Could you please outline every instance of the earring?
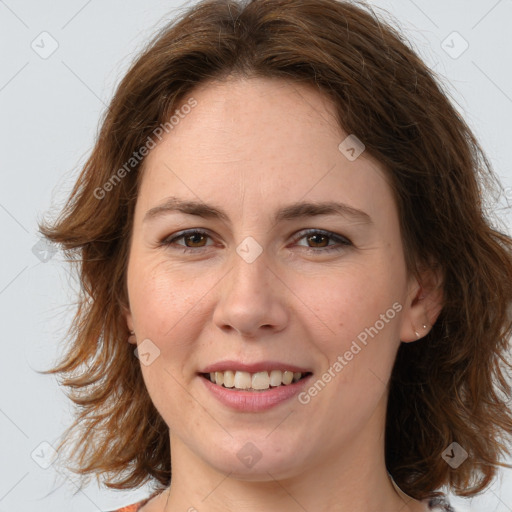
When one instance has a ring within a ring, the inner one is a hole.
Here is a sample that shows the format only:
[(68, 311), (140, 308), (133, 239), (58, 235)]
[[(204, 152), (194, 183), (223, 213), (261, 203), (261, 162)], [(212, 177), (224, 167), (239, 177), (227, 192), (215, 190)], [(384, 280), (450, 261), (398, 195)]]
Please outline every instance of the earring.
[[(423, 324), (422, 327), (422, 328), (425, 332), (428, 328), (428, 325), (427, 324)], [(417, 338), (419, 339), (421, 337), (419, 333), (416, 331), (414, 331)]]
[(129, 330), (129, 336), (127, 340), (128, 342), (133, 344), (136, 343), (135, 332), (131, 330), (130, 332)]

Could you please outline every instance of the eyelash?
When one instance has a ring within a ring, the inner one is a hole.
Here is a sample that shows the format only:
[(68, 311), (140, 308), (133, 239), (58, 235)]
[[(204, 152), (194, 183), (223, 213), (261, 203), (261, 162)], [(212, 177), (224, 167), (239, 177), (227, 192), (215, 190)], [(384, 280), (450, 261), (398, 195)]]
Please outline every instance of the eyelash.
[[(299, 236), (293, 241), (296, 242), (310, 235), (321, 235), (337, 241), (342, 247), (337, 247), (329, 246), (316, 248), (310, 247), (305, 247), (306, 251), (312, 253), (326, 253), (340, 251), (349, 246), (353, 245), (351, 241), (347, 238), (328, 231), (316, 229), (309, 229), (298, 232)], [(211, 238), (209, 232), (199, 229), (191, 229), (176, 234), (176, 236), (169, 237), (162, 240), (159, 245), (161, 246), (170, 247), (178, 240), (183, 239), (191, 235), (198, 234), (206, 236)], [(182, 246), (180, 250), (184, 253), (196, 252), (202, 249), (206, 249), (206, 247), (201, 247), (193, 248)]]

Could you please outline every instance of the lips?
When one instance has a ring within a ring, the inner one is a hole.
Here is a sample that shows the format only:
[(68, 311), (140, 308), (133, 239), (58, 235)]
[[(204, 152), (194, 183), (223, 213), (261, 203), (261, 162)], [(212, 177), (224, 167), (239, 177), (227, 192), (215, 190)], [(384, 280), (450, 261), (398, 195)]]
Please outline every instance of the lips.
[(235, 371), (244, 371), (252, 374), (265, 371), (270, 372), (273, 370), (288, 371), (295, 373), (300, 373), (304, 374), (313, 372), (310, 368), (299, 366), (285, 362), (279, 361), (265, 361), (253, 363), (244, 363), (232, 360), (225, 360), (207, 366), (197, 373), (204, 374), (216, 372)]
[[(225, 387), (226, 382), (217, 382), (217, 378), (221, 373), (224, 378), (233, 371), (227, 370), (223, 372), (198, 373), (198, 378), (208, 393), (224, 406), (236, 411), (252, 413), (262, 412), (288, 402), (302, 390), (312, 378), (312, 374), (307, 372), (303, 374), (299, 371), (300, 379), (286, 384), (281, 384), (274, 387), (270, 384), (268, 372), (257, 372), (252, 376), (258, 376), (258, 381), (251, 380), (250, 388), (246, 388), (250, 383), (245, 381), (250, 374), (244, 371), (237, 371), (236, 374), (241, 374), (237, 383), (234, 379), (229, 384), (234, 387)], [(282, 372), (274, 369), (271, 373), (275, 372), (283, 375), (286, 373), (294, 375), (291, 371)], [(264, 376), (258, 374), (267, 373), (265, 382), (261, 380)], [(215, 384), (211, 379), (211, 375), (216, 375)], [(236, 389), (234, 384), (239, 385), (244, 389)], [(254, 389), (255, 384), (258, 389)]]
[(277, 370), (258, 372), (252, 374), (244, 371), (235, 371), (228, 370), (224, 372), (214, 372), (202, 374), (201, 375), (215, 384), (228, 388), (242, 390), (263, 391), (274, 387), (278, 387), (284, 385), (289, 385), (302, 379), (312, 374), (309, 373), (303, 374), (299, 372), (283, 371)]
[(241, 412), (261, 412), (277, 406), (290, 400), (303, 389), (312, 378), (311, 368), (277, 360), (270, 360), (251, 363), (245, 363), (234, 360), (223, 360), (204, 367), (197, 374), (207, 391), (223, 405)]
[(228, 361), (224, 361), (212, 365), (205, 368), (205, 371), (199, 374), (213, 383), (228, 388), (242, 390), (267, 390), (272, 387), (277, 387), (283, 385), (288, 385), (312, 374), (304, 368), (276, 361), (265, 361), (251, 364)]

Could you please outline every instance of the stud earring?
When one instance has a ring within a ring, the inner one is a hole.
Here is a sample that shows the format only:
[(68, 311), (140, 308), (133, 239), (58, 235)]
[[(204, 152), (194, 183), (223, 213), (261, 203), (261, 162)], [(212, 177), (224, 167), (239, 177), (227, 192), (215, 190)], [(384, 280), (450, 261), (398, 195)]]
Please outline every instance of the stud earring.
[(128, 342), (133, 344), (136, 343), (135, 332), (131, 330), (130, 332), (129, 330), (129, 336), (127, 340)]
[[(422, 327), (422, 328), (425, 332), (428, 328), (428, 325), (427, 324), (423, 324)], [(419, 333), (416, 331), (414, 331), (417, 338), (419, 339), (421, 337)]]

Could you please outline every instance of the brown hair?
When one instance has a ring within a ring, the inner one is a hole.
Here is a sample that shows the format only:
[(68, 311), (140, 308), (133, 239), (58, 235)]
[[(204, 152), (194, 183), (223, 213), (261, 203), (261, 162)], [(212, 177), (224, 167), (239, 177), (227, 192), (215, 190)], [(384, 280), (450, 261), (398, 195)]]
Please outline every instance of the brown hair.
[[(66, 375), (62, 382), (80, 411), (69, 431), (80, 433), (72, 459), (80, 466), (72, 470), (81, 475), (107, 473), (106, 486), (119, 489), (134, 488), (149, 480), (167, 487), (171, 479), (168, 427), (151, 402), (132, 345), (126, 342), (128, 331), (122, 311), (127, 305), (126, 272), (133, 213), (142, 161), (125, 165), (199, 84), (229, 76), (278, 78), (312, 86), (335, 103), (340, 128), (364, 142), (367, 151), (386, 167), (396, 197), (408, 271), (417, 275), (420, 264), (436, 265), (443, 270), (444, 309), (426, 338), (416, 343), (401, 343), (391, 377), (385, 437), (386, 466), (400, 489), (417, 500), (442, 495), (434, 490), (446, 484), (458, 495), (471, 496), (485, 489), (495, 476), (501, 455), (508, 454), (504, 438), (512, 432), (512, 414), (506, 403), (512, 392), (504, 370), (511, 367), (506, 358), (512, 326), (512, 239), (493, 227), (483, 200), (485, 191), (497, 190), (499, 183), (474, 135), (448, 99), (435, 77), (397, 30), (381, 20), (363, 4), (331, 0), (216, 0), (199, 2), (156, 35), (122, 80), (104, 117), (99, 137), (59, 218), (39, 227), (48, 239), (60, 245), (78, 267), (82, 289), (78, 310), (70, 331), (73, 341), (59, 365), (46, 372)], [(469, 453), (468, 459), (455, 470), (440, 455), (454, 441)], [(124, 167), (121, 179), (113, 180), (114, 172)]]

